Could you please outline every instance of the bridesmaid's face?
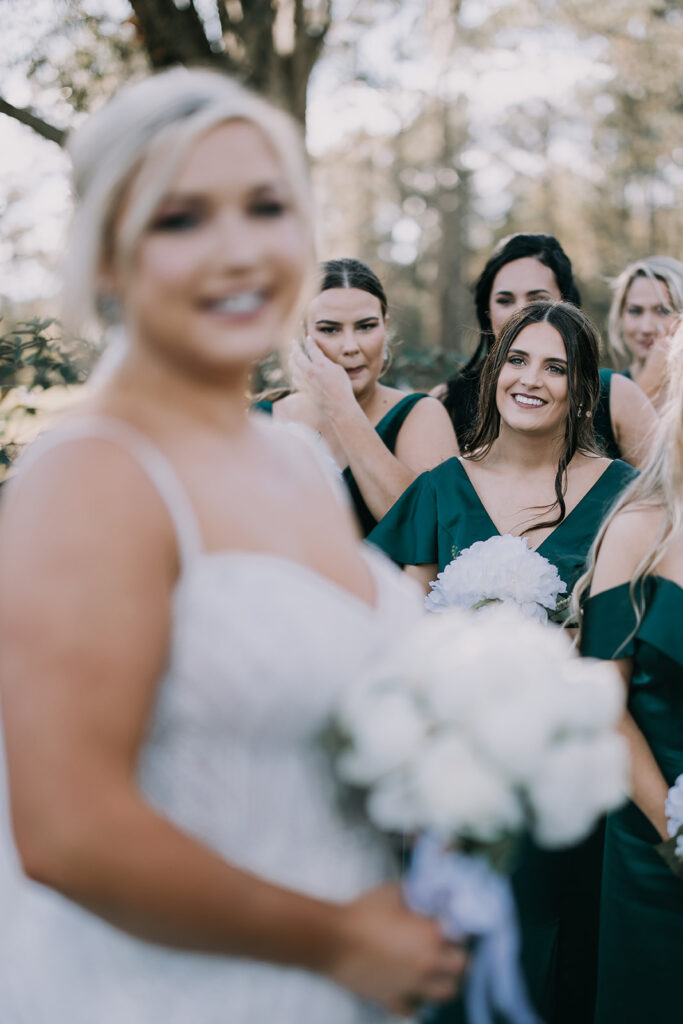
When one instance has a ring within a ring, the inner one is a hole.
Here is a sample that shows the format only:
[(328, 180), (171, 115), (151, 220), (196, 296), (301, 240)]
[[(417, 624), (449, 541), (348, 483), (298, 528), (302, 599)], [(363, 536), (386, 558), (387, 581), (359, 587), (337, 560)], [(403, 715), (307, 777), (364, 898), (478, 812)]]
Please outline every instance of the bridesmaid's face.
[(667, 336), (675, 326), (676, 318), (667, 286), (659, 280), (653, 281), (642, 275), (638, 275), (633, 280), (626, 294), (622, 316), (622, 331), (627, 347), (636, 358), (645, 360), (651, 348), (659, 338)]
[(375, 384), (381, 373), (384, 360), (386, 333), (386, 324), (379, 299), (366, 291), (354, 288), (333, 288), (320, 293), (310, 304), (307, 320), (307, 331), (310, 336), (328, 358), (344, 368), (351, 382), (354, 394), (358, 395)]
[(492, 287), (489, 305), (489, 311), (494, 337), (498, 337), (505, 322), (515, 311), (532, 302), (539, 300), (561, 300), (561, 296), (553, 271), (534, 257), (525, 257), (510, 262), (501, 268), (495, 276)]
[(550, 324), (543, 322), (528, 325), (521, 330), (511, 345), (499, 376), (496, 391), (496, 402), (501, 418), (501, 422), (514, 430), (554, 435), (563, 434), (569, 410), (569, 398), (566, 349), (560, 333)]

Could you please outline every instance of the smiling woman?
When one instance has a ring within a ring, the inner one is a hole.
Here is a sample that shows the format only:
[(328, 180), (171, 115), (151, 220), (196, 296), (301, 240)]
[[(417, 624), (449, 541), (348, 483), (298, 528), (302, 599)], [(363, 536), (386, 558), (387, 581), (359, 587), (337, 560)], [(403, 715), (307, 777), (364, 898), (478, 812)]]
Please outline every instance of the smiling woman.
[(635, 381), (659, 409), (666, 399), (667, 363), (671, 336), (683, 312), (683, 263), (671, 257), (655, 256), (629, 264), (613, 283), (613, 298), (609, 315), (609, 340), (612, 351), (617, 361), (630, 360), (624, 373)]
[(449, 418), (439, 403), (425, 395), (404, 393), (379, 382), (388, 357), (387, 300), (382, 285), (371, 269), (356, 259), (331, 260), (322, 265), (320, 291), (310, 304), (306, 315), (306, 338), (295, 347), (292, 358), (292, 378), (297, 391), (267, 408), (279, 422), (302, 422), (323, 436), (343, 473), (362, 534), (367, 535), (398, 497), (420, 473), (458, 453), (457, 442)]
[(128, 336), (122, 358), (105, 372), (81, 409), (30, 448), (3, 496), (0, 524), (0, 687), (7, 780), (0, 778), (0, 904), (0, 988), (3, 1020), (36, 1024), (185, 1024), (324, 1021), (328, 1024), (360, 1024), (452, 996), (464, 964), (463, 952), (443, 939), (435, 922), (409, 912), (400, 899), (388, 843), (359, 815), (341, 813), (332, 769), (319, 738), (343, 692), (421, 613), (415, 593), (392, 567), (360, 547), (349, 512), (314, 445), (273, 423), (248, 415), (246, 395), (252, 364), (292, 331), (313, 265), (313, 232), (302, 143), (290, 119), (222, 75), (177, 69), (126, 88), (78, 130), (70, 145), (78, 203), (68, 264), (67, 294), (73, 324), (117, 303)]
[[(570, 260), (557, 239), (552, 235), (519, 233), (501, 240), (486, 263), (474, 287), (475, 305), (480, 328), (480, 339), (476, 351), (466, 366), (445, 384), (440, 385), (431, 392), (442, 401), (452, 419), (461, 448), (466, 449), (475, 425), (480, 382), (485, 359), (508, 318), (526, 304), (539, 300), (566, 301), (580, 308), (580, 297)], [(622, 376), (607, 369), (600, 371), (600, 393), (594, 417), (596, 440), (609, 458), (621, 458), (639, 467), (646, 456), (656, 422), (654, 410), (642, 391)]]
[[(510, 316), (486, 359), (481, 375), (478, 426), (467, 454), (450, 460), (417, 478), (368, 538), (397, 561), (428, 590), (429, 583), (461, 550), (500, 534), (521, 535), (555, 566), (570, 593), (582, 571), (592, 542), (609, 507), (636, 472), (627, 463), (602, 457), (596, 449), (592, 426), (599, 388), (597, 334), (587, 318), (572, 304), (545, 301), (532, 303)], [(516, 875), (515, 887), (523, 936), (523, 960), (531, 995), (543, 1020), (568, 1022), (591, 1021), (595, 984), (601, 838), (599, 833), (579, 848), (553, 855), (531, 846)], [(443, 1022), (461, 1019), (444, 1010)]]

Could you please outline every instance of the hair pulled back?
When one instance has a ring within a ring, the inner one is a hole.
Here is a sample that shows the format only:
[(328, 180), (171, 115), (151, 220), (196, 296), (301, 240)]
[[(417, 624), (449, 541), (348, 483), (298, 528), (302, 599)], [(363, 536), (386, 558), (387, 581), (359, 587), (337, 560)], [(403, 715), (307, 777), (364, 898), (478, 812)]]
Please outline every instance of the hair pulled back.
[(376, 297), (380, 303), (382, 317), (386, 318), (388, 307), (387, 297), (381, 282), (375, 273), (363, 262), (354, 258), (345, 257), (330, 260), (323, 262), (320, 267), (319, 293), (338, 288), (347, 289), (357, 289), (368, 293)]

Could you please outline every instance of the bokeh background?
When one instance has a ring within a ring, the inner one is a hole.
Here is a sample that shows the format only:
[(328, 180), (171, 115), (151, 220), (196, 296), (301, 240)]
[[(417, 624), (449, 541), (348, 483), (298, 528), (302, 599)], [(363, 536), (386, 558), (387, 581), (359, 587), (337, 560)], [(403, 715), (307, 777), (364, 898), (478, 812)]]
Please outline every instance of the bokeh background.
[(681, 257), (683, 172), (683, 5), (675, 0), (0, 0), (0, 411), (5, 421), (2, 437), (11, 456), (7, 421), (43, 404), (35, 389), (82, 379), (88, 368), (87, 346), (63, 349), (58, 324), (45, 322), (58, 314), (59, 259), (70, 211), (67, 161), (61, 146), (69, 129), (126, 81), (173, 63), (205, 64), (234, 73), (289, 110), (302, 122), (312, 162), (322, 258), (352, 254), (370, 263), (387, 285), (397, 346), (392, 373), (394, 382), (420, 389), (438, 381), (471, 351), (477, 330), (470, 288), (495, 243), (511, 231), (545, 231), (558, 236), (575, 265), (586, 310), (603, 329), (609, 303), (609, 279), (631, 260), (656, 253)]

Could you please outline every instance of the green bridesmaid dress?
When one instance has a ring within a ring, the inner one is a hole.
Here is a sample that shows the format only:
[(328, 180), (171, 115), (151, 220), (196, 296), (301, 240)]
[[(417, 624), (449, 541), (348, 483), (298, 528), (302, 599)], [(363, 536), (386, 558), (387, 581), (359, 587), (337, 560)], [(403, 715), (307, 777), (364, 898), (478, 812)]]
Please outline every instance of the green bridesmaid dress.
[[(368, 537), (368, 541), (381, 549), (400, 565), (437, 564), (440, 572), (461, 551), (475, 543), (499, 534), (481, 501), (460, 458), (454, 457), (419, 476), (406, 490)], [(620, 460), (614, 460), (576, 506), (540, 545), (536, 550), (556, 566), (570, 592), (584, 568), (589, 548), (606, 513), (618, 495), (637, 473), (634, 469)]]
[[(598, 990), (595, 1024), (670, 1024), (683, 1018), (681, 1003), (681, 971), (683, 967), (683, 882), (672, 874), (655, 849), (660, 840), (656, 830), (631, 801), (607, 818), (603, 872), (598, 968)], [(586, 602), (581, 648), (583, 654), (604, 659), (633, 657), (633, 674), (628, 695), (628, 709), (644, 736), (669, 786), (683, 771), (683, 588), (667, 578), (647, 577), (635, 597), (643, 599), (645, 612), (638, 626), (627, 583), (600, 593)]]
[(599, 373), (600, 381), (599, 399), (595, 409), (593, 422), (596, 440), (598, 447), (608, 458), (615, 459), (620, 458), (620, 452), (615, 434), (612, 425), (610, 406), (610, 395), (613, 375), (615, 371), (608, 369), (600, 369)]
[[(421, 393), (407, 394), (392, 406), (375, 427), (376, 432), (392, 454), (394, 453), (399, 433), (407, 417), (413, 408), (419, 401), (428, 396)], [(342, 471), (342, 476), (349, 492), (358, 523), (363, 537), (367, 536), (376, 525), (377, 521), (368, 507), (349, 466)], [(259, 410), (272, 415), (273, 403), (265, 400), (254, 402), (251, 408)]]
[[(591, 1024), (594, 1005), (603, 826), (598, 827), (586, 841), (568, 850), (545, 851), (528, 840), (524, 845), (513, 880), (522, 934), (521, 961), (531, 999), (546, 1024)], [(462, 549), (499, 534), (459, 459), (454, 457), (417, 478), (367, 538), (402, 565), (437, 563), (440, 572)], [(578, 504), (536, 550), (554, 564), (570, 593), (584, 569), (588, 551), (605, 515), (624, 487), (634, 478), (637, 470), (618, 460), (611, 462)], [(464, 1020), (462, 1003), (458, 1001), (436, 1012), (429, 1024), (455, 1024)]]

